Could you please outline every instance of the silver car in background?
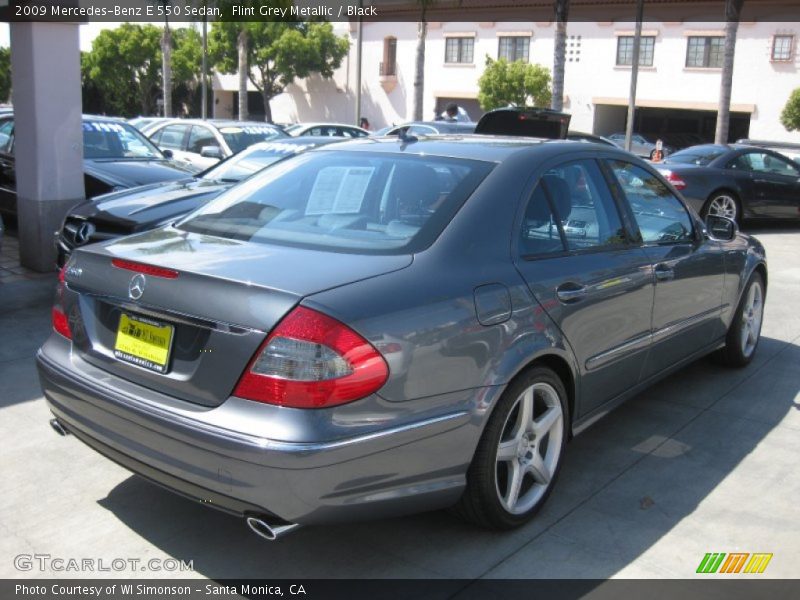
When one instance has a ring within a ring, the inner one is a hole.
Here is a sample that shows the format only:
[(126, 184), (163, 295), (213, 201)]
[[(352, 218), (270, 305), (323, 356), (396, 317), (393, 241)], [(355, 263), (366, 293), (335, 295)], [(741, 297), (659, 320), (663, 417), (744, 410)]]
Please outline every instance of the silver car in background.
[(703, 223), (655, 169), (626, 152), (598, 144), (475, 135), (362, 139), (316, 149), (276, 164), (235, 186), (173, 226), (76, 249), (65, 267), (53, 311), (53, 333), (37, 354), (40, 379), (58, 431), (70, 432), (102, 454), (149, 479), (203, 503), (245, 517), (256, 533), (271, 540), (301, 525), (380, 517), (448, 507), (481, 526), (506, 530), (528, 522), (552, 492), (569, 438), (639, 391), (686, 364), (714, 351), (725, 364), (742, 367), (752, 361), (759, 339), (768, 277), (763, 247), (722, 216)]

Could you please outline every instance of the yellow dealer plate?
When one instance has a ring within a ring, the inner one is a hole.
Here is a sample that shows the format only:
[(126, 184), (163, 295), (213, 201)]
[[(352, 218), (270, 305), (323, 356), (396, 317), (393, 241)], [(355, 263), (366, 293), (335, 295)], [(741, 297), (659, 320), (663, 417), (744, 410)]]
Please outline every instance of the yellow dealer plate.
[(120, 319), (114, 349), (115, 358), (161, 373), (166, 372), (170, 354), (174, 330), (173, 326), (140, 317), (136, 317), (122, 313)]

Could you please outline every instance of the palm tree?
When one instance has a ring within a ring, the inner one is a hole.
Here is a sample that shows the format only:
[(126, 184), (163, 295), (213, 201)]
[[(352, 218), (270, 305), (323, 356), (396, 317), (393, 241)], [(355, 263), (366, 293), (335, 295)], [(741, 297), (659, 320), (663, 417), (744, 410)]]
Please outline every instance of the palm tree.
[(242, 121), (247, 120), (248, 116), (248, 80), (250, 71), (248, 61), (248, 34), (245, 23), (242, 23), (237, 38), (239, 88), (238, 95), (238, 118)]
[(427, 32), (427, 23), (426, 21), (428, 8), (435, 3), (435, 0), (416, 0), (421, 9), (421, 17), (418, 23), (418, 35), (416, 51), (416, 58), (414, 82), (414, 90), (412, 114), (413, 120), (422, 120), (423, 116), (424, 86), (425, 47)]
[(172, 93), (171, 48), (172, 42), (167, 13), (167, 8), (169, 4), (170, 0), (159, 0), (160, 4), (165, 8), (164, 13), (165, 23), (161, 41), (162, 59), (163, 117), (172, 117)]
[(715, 137), (715, 144), (727, 144), (729, 135), (730, 107), (732, 92), (732, 79), (737, 32), (742, 8), (744, 0), (726, 0), (725, 7), (725, 14), (726, 20), (724, 53)]
[(555, 11), (556, 28), (554, 52), (551, 109), (559, 111), (563, 110), (564, 84), (564, 76), (566, 57), (566, 31), (569, 9), (569, 0), (556, 0), (554, 5)]

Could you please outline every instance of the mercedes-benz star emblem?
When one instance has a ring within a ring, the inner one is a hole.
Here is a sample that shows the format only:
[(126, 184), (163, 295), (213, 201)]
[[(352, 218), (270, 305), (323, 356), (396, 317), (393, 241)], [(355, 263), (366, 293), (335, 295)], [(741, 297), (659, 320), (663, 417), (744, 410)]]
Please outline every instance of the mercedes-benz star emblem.
[(140, 299), (142, 297), (146, 284), (146, 276), (140, 273), (132, 277), (129, 283), (128, 290), (128, 294), (131, 299), (136, 300)]
[(84, 222), (79, 226), (75, 232), (74, 236), (75, 244), (80, 245), (85, 244), (91, 237), (94, 233), (96, 229), (92, 223), (88, 222)]

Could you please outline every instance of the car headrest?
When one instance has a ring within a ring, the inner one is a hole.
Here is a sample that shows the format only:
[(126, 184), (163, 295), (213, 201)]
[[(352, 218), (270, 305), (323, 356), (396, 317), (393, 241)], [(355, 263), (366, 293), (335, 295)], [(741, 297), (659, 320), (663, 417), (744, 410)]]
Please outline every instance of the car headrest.
[(418, 214), (432, 206), (440, 196), (440, 183), (438, 175), (434, 169), (426, 165), (401, 164), (397, 166), (393, 175), (393, 188), (398, 205), (398, 212), (400, 216), (407, 214)]

